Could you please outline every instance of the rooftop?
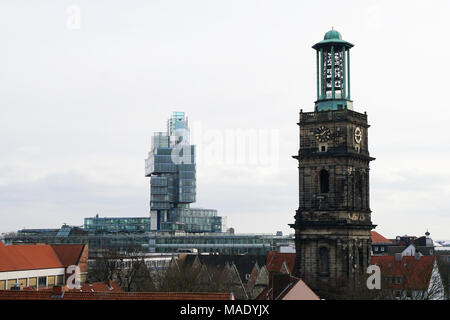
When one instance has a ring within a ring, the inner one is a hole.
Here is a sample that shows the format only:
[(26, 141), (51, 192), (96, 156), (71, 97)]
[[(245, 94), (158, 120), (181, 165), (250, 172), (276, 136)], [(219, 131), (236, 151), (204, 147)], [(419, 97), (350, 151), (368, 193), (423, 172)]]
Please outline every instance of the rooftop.
[(59, 258), (62, 264), (66, 267), (67, 267), (71, 265), (78, 265), (79, 261), (84, 250), (87, 249), (87, 245), (81, 244), (52, 244), (51, 246)]
[(342, 37), (340, 33), (336, 30), (332, 29), (325, 34), (324, 39), (324, 40), (328, 40), (335, 39), (342, 40)]
[(9, 246), (0, 246), (0, 272), (11, 271), (45, 269), (62, 268), (64, 267), (57, 255), (50, 245), (11, 245)]
[(269, 272), (280, 272), (282, 268), (283, 264), (283, 262), (285, 263), (288, 269), (291, 274), (293, 273), (296, 253), (281, 253), (273, 251), (269, 251), (266, 258), (266, 267)]
[(53, 245), (40, 244), (26, 245), (10, 245), (6, 246), (0, 243), (0, 272), (47, 269), (62, 268), (72, 265), (78, 265), (82, 254), (87, 251), (87, 245), (69, 245), (65, 244)]
[(115, 281), (110, 280), (107, 282), (93, 282), (95, 283), (87, 282), (83, 283), (79, 289), (70, 289), (66, 286), (47, 287), (38, 289), (30, 287), (26, 287), (22, 290), (27, 291), (44, 291), (48, 292), (50, 291), (81, 292), (118, 292), (122, 293), (124, 292), (121, 288)]
[(395, 256), (372, 256), (371, 263), (380, 267), (382, 275), (387, 278), (394, 277), (402, 277), (402, 280), (400, 284), (393, 283), (392, 286), (395, 289), (423, 289), (428, 287), (431, 277), (435, 261), (435, 256), (422, 256), (418, 257), (410, 256), (405, 256), (400, 260), (396, 260)]
[(232, 293), (182, 293), (173, 292), (168, 293), (152, 292), (79, 292), (72, 290), (67, 291), (61, 290), (61, 287), (54, 287), (53, 291), (24, 291), (4, 290), (0, 291), (0, 300), (234, 300), (234, 297)]
[(323, 40), (317, 43), (312, 47), (317, 50), (321, 48), (327, 47), (328, 48), (329, 46), (334, 45), (345, 46), (346, 48), (350, 48), (354, 45), (344, 40), (342, 40), (342, 35), (336, 30), (332, 29), (325, 34)]
[(392, 244), (392, 241), (386, 238), (377, 232), (375, 231), (371, 231), (371, 234), (372, 244), (381, 243), (388, 244)]

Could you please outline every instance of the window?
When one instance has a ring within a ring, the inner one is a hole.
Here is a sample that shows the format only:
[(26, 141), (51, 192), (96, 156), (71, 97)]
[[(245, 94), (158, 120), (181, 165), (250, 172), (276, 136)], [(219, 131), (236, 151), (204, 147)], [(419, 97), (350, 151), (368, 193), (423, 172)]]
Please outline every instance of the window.
[(324, 169), (320, 171), (320, 192), (323, 193), (328, 193), (329, 191), (329, 174), (327, 170)]
[(44, 275), (44, 277), (39, 277), (38, 282), (38, 287), (40, 288), (42, 287), (46, 287), (47, 285), (47, 279)]
[(320, 274), (328, 274), (329, 272), (329, 252), (328, 248), (324, 247), (321, 247), (319, 250), (319, 270)]
[(362, 202), (363, 191), (362, 178), (361, 172), (357, 171), (355, 174), (355, 190), (357, 194), (361, 199)]
[(364, 259), (363, 252), (362, 248), (360, 248), (358, 249), (359, 265), (361, 268), (362, 270), (364, 267)]

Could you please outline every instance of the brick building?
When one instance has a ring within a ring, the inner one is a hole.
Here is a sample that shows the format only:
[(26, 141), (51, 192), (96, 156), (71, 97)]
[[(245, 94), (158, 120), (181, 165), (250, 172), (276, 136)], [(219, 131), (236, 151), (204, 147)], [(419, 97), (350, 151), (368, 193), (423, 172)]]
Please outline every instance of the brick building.
[(87, 254), (88, 250), (87, 245), (44, 245), (40, 244), (34, 245), (11, 245), (7, 246), (0, 242), (0, 290), (18, 289), (28, 287), (39, 289), (55, 285), (64, 285), (69, 275), (68, 268), (72, 265), (78, 266), (81, 272), (80, 277), (82, 282), (85, 280), (87, 272)]

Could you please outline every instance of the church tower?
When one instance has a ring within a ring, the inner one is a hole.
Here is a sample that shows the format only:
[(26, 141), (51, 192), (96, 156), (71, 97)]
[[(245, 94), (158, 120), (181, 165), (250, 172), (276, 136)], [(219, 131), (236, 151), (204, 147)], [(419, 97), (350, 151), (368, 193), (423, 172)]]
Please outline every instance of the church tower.
[(375, 227), (372, 223), (369, 196), (369, 162), (375, 159), (369, 156), (367, 114), (354, 111), (350, 93), (350, 50), (354, 45), (343, 40), (340, 33), (334, 29), (325, 34), (324, 40), (312, 46), (316, 51), (317, 77), (317, 99), (314, 112), (300, 112), (299, 126), (300, 130), (300, 149), (295, 157), (299, 164), (299, 206), (295, 216), (295, 224), (290, 225), (295, 231), (296, 258), (295, 273), (320, 294), (332, 288), (357, 285), (359, 273), (365, 272), (370, 262), (371, 242), (371, 230)]

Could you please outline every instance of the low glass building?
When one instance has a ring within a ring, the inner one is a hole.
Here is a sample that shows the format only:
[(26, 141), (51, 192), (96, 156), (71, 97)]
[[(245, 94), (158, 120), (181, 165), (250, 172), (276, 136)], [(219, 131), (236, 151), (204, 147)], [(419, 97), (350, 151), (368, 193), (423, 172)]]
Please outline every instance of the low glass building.
[(222, 232), (222, 218), (217, 215), (217, 210), (196, 208), (176, 208), (170, 212), (171, 216), (169, 221), (161, 222), (160, 231), (184, 231), (189, 233), (192, 232)]
[(294, 245), (294, 235), (268, 234), (236, 234), (221, 232), (220, 233), (214, 232), (189, 233), (183, 232), (149, 232), (139, 233), (133, 232), (127, 233), (123, 232), (111, 233), (104, 232), (96, 234), (94, 231), (87, 232), (86, 229), (83, 233), (77, 232), (71, 232), (67, 237), (58, 237), (56, 233), (41, 233), (28, 230), (25, 232), (20, 232), (15, 235), (6, 235), (3, 240), (5, 244), (38, 243), (56, 244), (60, 243), (71, 244), (88, 244), (90, 257), (102, 252), (113, 249), (126, 252), (128, 248), (141, 248), (141, 252), (156, 253), (171, 253), (176, 254), (182, 252), (213, 253), (232, 254), (265, 254), (269, 251), (280, 251), (280, 248)]
[(97, 215), (92, 218), (84, 218), (84, 229), (89, 232), (98, 233), (141, 233), (150, 231), (150, 217), (100, 217)]

